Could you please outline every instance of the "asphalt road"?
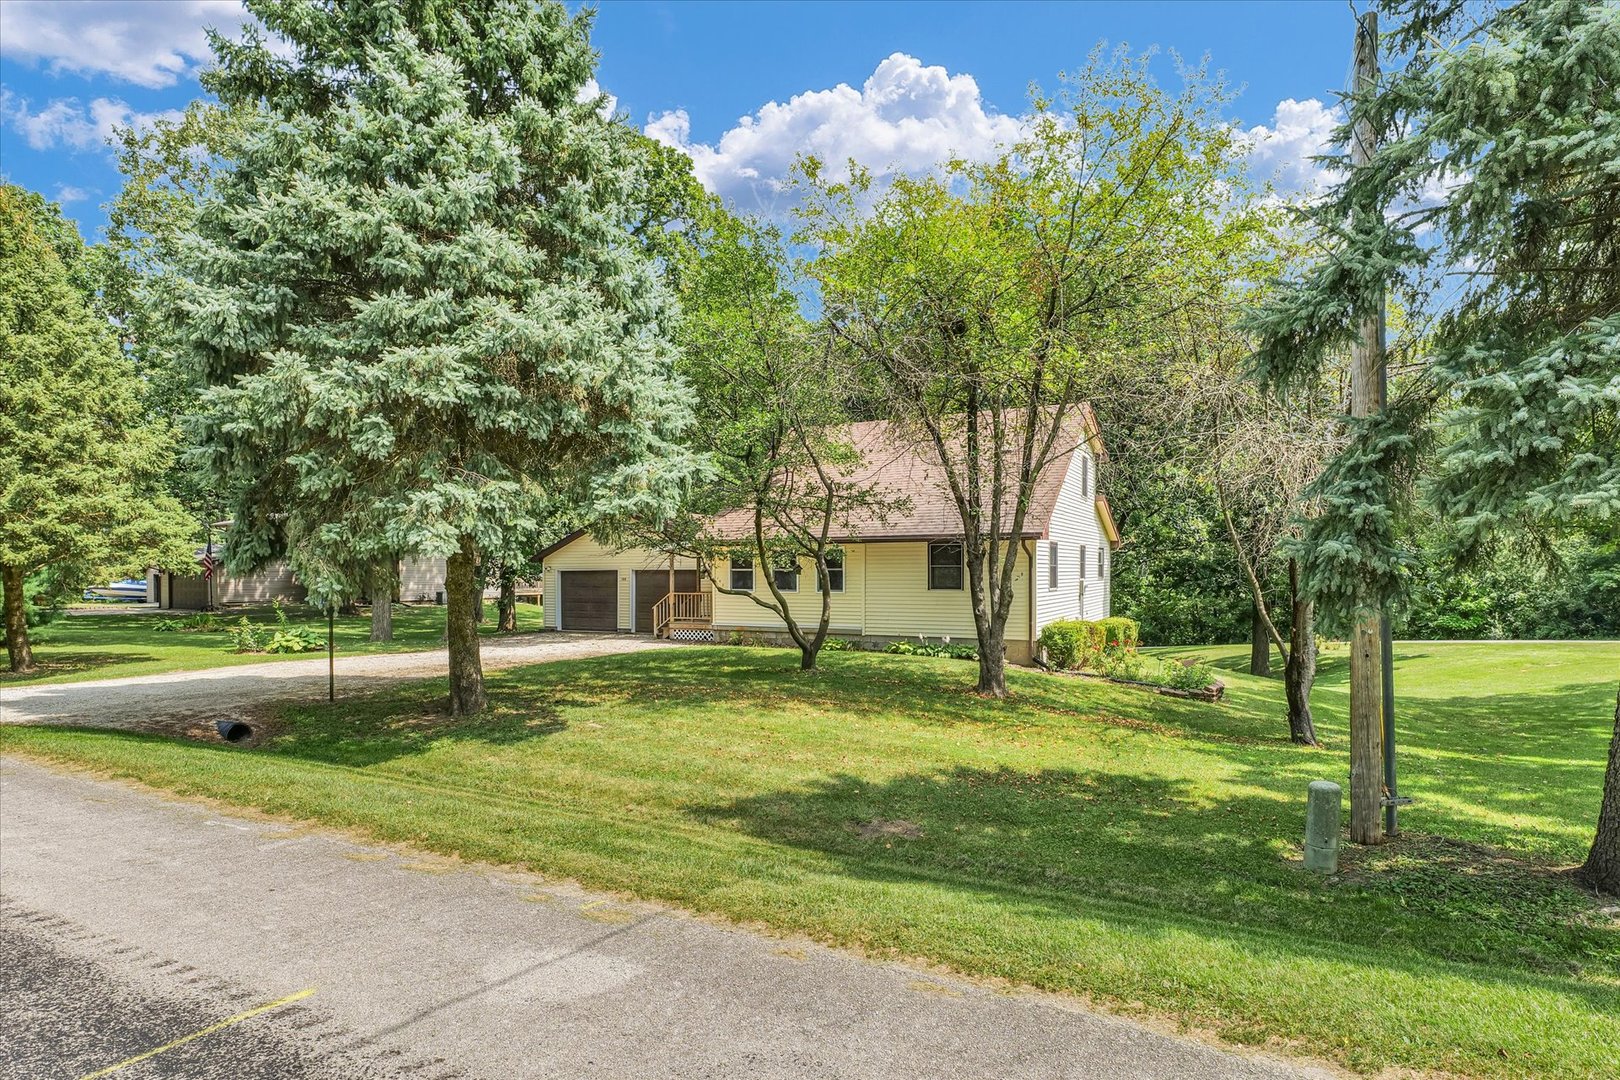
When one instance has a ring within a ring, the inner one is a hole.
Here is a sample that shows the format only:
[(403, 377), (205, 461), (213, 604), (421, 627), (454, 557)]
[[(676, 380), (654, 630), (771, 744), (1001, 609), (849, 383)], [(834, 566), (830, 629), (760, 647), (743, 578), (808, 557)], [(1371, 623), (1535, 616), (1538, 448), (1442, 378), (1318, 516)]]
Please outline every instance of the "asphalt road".
[(765, 1078), (1209, 1078), (1258, 1080), (1328, 1074), (1300, 1066), (1226, 1051), (1044, 996), (1002, 992), (902, 964), (875, 962), (799, 940), (770, 937), (524, 874), (357, 844), (334, 834), (235, 815), (7, 758), (0, 769), (0, 1076), (21, 1078), (85, 1077), (148, 1053), (112, 1076), (352, 1077)]

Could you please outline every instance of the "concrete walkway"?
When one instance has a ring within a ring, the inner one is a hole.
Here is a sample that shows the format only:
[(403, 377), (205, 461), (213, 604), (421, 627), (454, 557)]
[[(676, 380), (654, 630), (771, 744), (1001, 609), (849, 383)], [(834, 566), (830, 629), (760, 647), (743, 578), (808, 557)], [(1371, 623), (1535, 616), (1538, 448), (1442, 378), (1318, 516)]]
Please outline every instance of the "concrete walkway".
[(773, 938), (519, 874), (358, 844), (333, 834), (237, 816), (8, 758), (0, 761), (0, 1016), (0, 1076), (79, 1077), (173, 1043), (173, 1047), (115, 1075), (351, 1076), (624, 1078), (949, 1077), (1276, 1078), (1327, 1075), (1304, 1067), (1224, 1051), (1042, 996), (1003, 993), (904, 965), (872, 962), (805, 942)]
[[(224, 717), (240, 715), (273, 700), (322, 700), (327, 692), (327, 660), (323, 654), (319, 659), (277, 661), (211, 669), (62, 684), (8, 686), (0, 690), (0, 723), (47, 723), (148, 730), (174, 730)], [(551, 661), (673, 647), (669, 642), (641, 636), (547, 632), (483, 640), (481, 652), (484, 671)], [(448, 661), (445, 649), (431, 651), (350, 656), (335, 661), (339, 695), (357, 694), (406, 680), (445, 675)]]

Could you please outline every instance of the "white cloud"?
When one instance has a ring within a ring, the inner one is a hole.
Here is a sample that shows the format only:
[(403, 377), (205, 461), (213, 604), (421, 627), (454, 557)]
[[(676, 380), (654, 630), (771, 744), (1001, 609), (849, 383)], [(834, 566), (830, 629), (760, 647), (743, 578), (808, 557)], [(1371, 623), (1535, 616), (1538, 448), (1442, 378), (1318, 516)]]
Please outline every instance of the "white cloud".
[(953, 154), (973, 158), (990, 156), (996, 146), (1019, 136), (1023, 120), (991, 111), (970, 74), (950, 75), (944, 67), (924, 65), (915, 57), (896, 52), (881, 62), (859, 90), (847, 84), (796, 94), (786, 104), (773, 101), (740, 119), (713, 144), (691, 142), (691, 117), (679, 108), (651, 118), (644, 129), (649, 136), (691, 155), (697, 177), (708, 189), (749, 209), (772, 209), (792, 162), (802, 153), (821, 157), (835, 176), (842, 174), (850, 158), (881, 176), (923, 169)]
[(599, 96), (603, 98), (599, 111), (604, 118), (612, 118), (617, 112), (618, 100), (616, 96), (603, 90), (593, 76), (581, 87), (576, 96), (576, 100), (583, 102), (593, 100)]
[(1273, 181), (1280, 192), (1288, 194), (1317, 194), (1333, 183), (1334, 171), (1311, 157), (1330, 152), (1333, 131), (1342, 121), (1342, 113), (1314, 98), (1301, 101), (1289, 98), (1278, 103), (1270, 125), (1260, 124), (1247, 129), (1243, 134), (1250, 147), (1251, 166), (1258, 179)]
[(75, 151), (103, 147), (117, 127), (142, 127), (158, 119), (177, 120), (184, 114), (172, 109), (149, 113), (138, 112), (120, 99), (96, 98), (86, 108), (75, 98), (54, 99), (38, 111), (32, 111), (29, 101), (6, 90), (0, 92), (0, 121), (17, 130), (34, 150), (49, 150), (61, 146)]
[(57, 187), (53, 199), (56, 203), (64, 205), (87, 200), (90, 196), (90, 192), (83, 188), (67, 184), (62, 184)]
[(105, 74), (148, 88), (163, 88), (193, 74), (210, 58), (205, 26), (232, 33), (251, 19), (238, 0), (96, 0), (92, 2), (65, 3), (58, 0), (7, 0), (0, 4), (0, 51), (9, 56), (44, 62), (52, 73)]

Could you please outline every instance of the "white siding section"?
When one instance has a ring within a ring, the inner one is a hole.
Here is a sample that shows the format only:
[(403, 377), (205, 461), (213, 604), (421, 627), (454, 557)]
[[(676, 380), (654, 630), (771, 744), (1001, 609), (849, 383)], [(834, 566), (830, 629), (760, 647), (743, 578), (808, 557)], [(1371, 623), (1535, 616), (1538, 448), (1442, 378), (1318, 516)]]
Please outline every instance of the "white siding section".
[[(1111, 586), (1107, 576), (1099, 576), (1099, 558), (1111, 574), (1111, 559), (1095, 500), (1095, 466), (1084, 450), (1076, 452), (1060, 491), (1049, 528), (1049, 539), (1037, 542), (1035, 592), (1038, 629), (1058, 619), (1101, 619), (1111, 614)], [(1058, 579), (1056, 588), (1049, 588), (1048, 561), (1053, 543), (1058, 547)], [(1080, 467), (1083, 456), (1089, 461), (1085, 468)], [(1084, 575), (1080, 565), (1084, 549)]]
[[(560, 630), (562, 602), (558, 579), (559, 570), (616, 570), (618, 579), (617, 626), (621, 632), (630, 632), (633, 627), (632, 605), (633, 571), (639, 569), (663, 569), (669, 566), (668, 556), (652, 550), (635, 548), (619, 551), (601, 544), (593, 536), (585, 535), (574, 540), (545, 559), (543, 570), (543, 591), (547, 600), (544, 613), (546, 627)], [(676, 569), (693, 569), (697, 565), (693, 559), (676, 559)]]
[(446, 561), (444, 557), (409, 556), (401, 560), (400, 569), (399, 596), (403, 602), (434, 602), (439, 594), (443, 592), (446, 573)]

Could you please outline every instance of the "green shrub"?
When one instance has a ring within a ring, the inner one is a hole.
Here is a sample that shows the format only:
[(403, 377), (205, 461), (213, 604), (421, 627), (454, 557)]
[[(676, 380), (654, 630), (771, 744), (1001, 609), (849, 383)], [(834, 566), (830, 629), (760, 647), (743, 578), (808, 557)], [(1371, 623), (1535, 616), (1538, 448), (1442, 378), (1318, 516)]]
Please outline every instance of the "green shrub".
[(916, 643), (904, 640), (892, 642), (887, 646), (886, 651), (893, 654), (926, 656), (968, 660), (978, 660), (976, 647), (963, 645), (952, 645), (949, 637), (942, 638), (939, 643), (929, 642), (920, 635)]
[(1084, 670), (1095, 665), (1104, 653), (1134, 653), (1139, 643), (1139, 626), (1134, 620), (1122, 617), (1112, 617), (1099, 620), (1057, 620), (1043, 628), (1037, 640), (1037, 646), (1045, 652), (1048, 665), (1061, 670)]
[(230, 628), (210, 612), (199, 612), (184, 617), (159, 619), (154, 623), (153, 630), (160, 632), (224, 632)]
[(854, 643), (846, 639), (835, 637), (828, 637), (822, 644), (822, 651), (835, 652), (856, 651), (859, 647)]
[(1094, 672), (1106, 678), (1189, 691), (1205, 690), (1216, 681), (1214, 669), (1207, 664), (1197, 663), (1187, 665), (1174, 661), (1167, 662), (1135, 651), (1108, 649), (1099, 654), (1094, 666)]
[(235, 626), (229, 628), (234, 650), (239, 653), (263, 652), (264, 644), (260, 628), (254, 626), (244, 615)]
[(1100, 628), (1104, 648), (1117, 648), (1127, 650), (1135, 650), (1140, 642), (1139, 625), (1135, 620), (1120, 616), (1114, 616), (1097, 621), (1096, 625)]
[(1037, 640), (1038, 647), (1045, 651), (1048, 665), (1061, 670), (1082, 670), (1090, 665), (1103, 648), (1103, 632), (1100, 624), (1081, 620), (1057, 620), (1043, 628)]
[(317, 650), (325, 646), (325, 640), (319, 633), (309, 627), (283, 627), (277, 629), (263, 647), (265, 652), (276, 654), (298, 653)]

